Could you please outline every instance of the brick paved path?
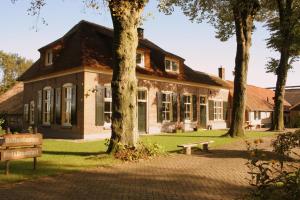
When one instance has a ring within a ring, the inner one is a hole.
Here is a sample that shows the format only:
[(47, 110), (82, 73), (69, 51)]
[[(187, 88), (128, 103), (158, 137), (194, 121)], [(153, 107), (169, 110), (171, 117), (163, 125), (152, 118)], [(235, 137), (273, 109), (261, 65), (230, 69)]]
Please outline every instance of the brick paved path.
[[(138, 163), (132, 163), (122, 164), (112, 167), (95, 169), (78, 173), (42, 178), (38, 180), (30, 181), (7, 186), (0, 186), (0, 199), (22, 199), (27, 200), (40, 199), (53, 199), (57, 200), (64, 199), (100, 199), (106, 200), (110, 199), (123, 200), (131, 199), (142, 200), (177, 200), (190, 199), (208, 200), (234, 199), (238, 197), (246, 191), (249, 187), (246, 179), (247, 175), (247, 169), (244, 165), (246, 161), (247, 155), (244, 144), (235, 143), (218, 149), (214, 149), (209, 153), (195, 152), (193, 156), (177, 155), (172, 155), (167, 157), (163, 157), (148, 161), (142, 161)], [(267, 147), (268, 143), (263, 144)]]

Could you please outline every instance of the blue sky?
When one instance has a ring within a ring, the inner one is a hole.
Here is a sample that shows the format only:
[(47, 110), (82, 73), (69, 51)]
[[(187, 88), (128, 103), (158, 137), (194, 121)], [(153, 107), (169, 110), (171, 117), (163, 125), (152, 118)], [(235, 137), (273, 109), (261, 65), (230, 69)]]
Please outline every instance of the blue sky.
[[(86, 20), (110, 27), (112, 27), (111, 18), (106, 7), (97, 12), (93, 10), (86, 9), (82, 3), (82, 0), (48, 0), (48, 4), (43, 9), (41, 15), (48, 22), (47, 26), (40, 23), (36, 26), (37, 17), (28, 16), (26, 11), (29, 5), (30, 0), (19, 0), (13, 5), (10, 0), (1, 0), (0, 5), (1, 16), (0, 25), (1, 29), (0, 36), (0, 50), (17, 53), (23, 56), (34, 60), (38, 59), (39, 55), (38, 49), (43, 46), (59, 38), (81, 20)], [(190, 22), (178, 9), (172, 15), (168, 16), (158, 12), (157, 5), (158, 0), (151, 0), (147, 6), (144, 13), (151, 13), (153, 17), (149, 17), (144, 23), (144, 36), (154, 42), (166, 50), (185, 58), (185, 63), (194, 69), (217, 75), (218, 66), (225, 66), (226, 70), (226, 79), (233, 80), (232, 72), (234, 68), (234, 63), (236, 46), (234, 37), (226, 42), (221, 42), (215, 38), (215, 31), (210, 25), (205, 23), (199, 24)], [(269, 56), (279, 56), (265, 47), (265, 40), (268, 36), (268, 32), (261, 24), (257, 24), (257, 30), (254, 32), (252, 45), (248, 77), (248, 83), (264, 87), (274, 86), (276, 82), (275, 75), (265, 73), (265, 65)], [(294, 66), (294, 70), (289, 73), (287, 85), (300, 85), (300, 64), (298, 61)], [(32, 27), (37, 27), (37, 31)]]

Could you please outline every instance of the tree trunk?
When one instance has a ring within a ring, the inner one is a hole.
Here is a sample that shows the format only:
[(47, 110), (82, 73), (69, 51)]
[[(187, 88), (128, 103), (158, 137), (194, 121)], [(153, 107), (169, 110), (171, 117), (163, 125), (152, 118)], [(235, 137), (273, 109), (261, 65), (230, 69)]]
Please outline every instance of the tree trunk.
[(284, 130), (284, 99), (286, 80), (287, 79), (288, 65), (289, 55), (287, 51), (282, 51), (279, 66), (277, 70), (277, 79), (275, 95), (274, 106), (274, 114), (272, 126), (271, 130), (277, 131), (281, 131)]
[(114, 29), (113, 54), (114, 65), (111, 85), (112, 89), (112, 134), (107, 152), (112, 153), (118, 149), (119, 142), (123, 145), (131, 147), (135, 146), (138, 138), (136, 123), (137, 123), (136, 116), (136, 93), (137, 89), (136, 68), (136, 50), (138, 42), (137, 28), (139, 24), (140, 16), (145, 4), (140, 3), (141, 1), (124, 0), (124, 1), (111, 0), (109, 3)]
[(234, 89), (233, 100), (232, 117), (230, 129), (227, 134), (231, 136), (231, 137), (244, 136), (244, 129), (245, 107), (246, 96), (247, 76), (249, 59), (253, 27), (254, 16), (251, 10), (246, 9), (244, 10), (237, 6), (234, 6), (234, 15), (236, 34), (237, 47), (235, 63), (235, 68)]
[(292, 0), (285, 1), (287, 2), (278, 0), (277, 2), (280, 24), (280, 34), (282, 38), (282, 46), (280, 52), (281, 55), (279, 65), (276, 71), (277, 77), (275, 96), (274, 103), (274, 112), (273, 121), (271, 129), (275, 131), (280, 131), (284, 130), (284, 100), (285, 88), (289, 66), (288, 62), (289, 62), (290, 57), (291, 37), (291, 30), (290, 25), (291, 27), (292, 6)]

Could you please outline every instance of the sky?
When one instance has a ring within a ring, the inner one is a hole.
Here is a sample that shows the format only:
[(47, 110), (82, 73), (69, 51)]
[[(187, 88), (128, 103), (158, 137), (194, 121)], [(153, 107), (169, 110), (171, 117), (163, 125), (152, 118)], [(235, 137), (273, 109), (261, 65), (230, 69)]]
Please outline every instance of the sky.
[[(27, 9), (31, 0), (19, 0), (13, 5), (10, 0), (0, 0), (0, 25), (1, 29), (0, 34), (0, 50), (7, 52), (16, 53), (29, 59), (36, 60), (40, 57), (38, 49), (59, 38), (67, 32), (81, 20), (86, 20), (112, 28), (112, 24), (109, 11), (108, 9), (104, 7), (98, 11), (85, 8), (81, 0), (48, 0), (46, 6), (42, 9), (41, 16), (46, 20), (47, 26), (35, 17), (27, 15)], [(144, 36), (165, 50), (185, 58), (185, 63), (193, 69), (216, 75), (220, 66), (224, 66), (226, 70), (226, 79), (233, 80), (233, 75), (236, 47), (235, 36), (225, 43), (215, 38), (215, 30), (210, 24), (204, 23), (193, 23), (178, 9), (171, 15), (166, 15), (158, 11), (157, 6), (158, 0), (150, 0), (144, 11), (144, 15), (152, 14), (143, 24), (144, 32)], [(265, 65), (268, 59), (273, 56), (278, 57), (277, 53), (267, 49), (265, 41), (269, 34), (263, 24), (256, 24), (256, 29), (253, 35), (248, 76), (248, 83), (254, 85), (265, 87), (273, 87), (276, 83), (276, 76), (265, 72)], [(287, 85), (300, 85), (300, 62), (294, 63), (294, 69), (288, 75)]]

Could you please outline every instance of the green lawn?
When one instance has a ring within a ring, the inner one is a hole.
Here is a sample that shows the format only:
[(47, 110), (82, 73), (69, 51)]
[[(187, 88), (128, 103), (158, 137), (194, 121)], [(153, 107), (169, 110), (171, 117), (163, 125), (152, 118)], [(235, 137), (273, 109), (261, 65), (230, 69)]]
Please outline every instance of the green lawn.
[[(32, 159), (27, 159), (16, 161), (12, 161), (10, 165), (10, 170), (11, 174), (8, 176), (4, 175), (4, 162), (0, 163), (0, 183), (17, 182), (27, 179), (31, 179), (43, 176), (54, 175), (56, 174), (72, 172), (84, 169), (102, 166), (110, 166), (118, 162), (119, 162), (112, 157), (104, 153), (106, 149), (103, 141), (81, 142), (62, 140), (57, 140), (45, 139), (43, 146), (43, 156), (38, 159), (38, 163), (37, 170), (33, 172), (32, 167), (33, 164)], [(174, 134), (168, 134), (149, 136), (142, 136), (141, 140), (146, 143), (159, 143), (166, 151), (173, 152), (178, 150), (177, 145), (186, 143), (211, 140), (215, 141), (213, 146), (226, 144), (232, 142), (240, 140), (242, 141), (244, 138), (240, 138), (234, 139), (225, 137), (219, 137), (225, 133), (224, 131), (198, 131), (198, 132)], [(256, 138), (273, 135), (275, 133), (267, 132), (248, 132), (245, 138)]]
[(161, 145), (165, 148), (166, 151), (171, 152), (175, 152), (181, 149), (176, 146), (179, 144), (184, 144), (188, 143), (213, 140), (215, 142), (210, 146), (218, 146), (230, 143), (237, 141), (241, 141), (246, 140), (252, 138), (258, 138), (271, 136), (275, 134), (275, 132), (258, 132), (252, 131), (246, 132), (246, 136), (242, 138), (240, 138), (221, 137), (226, 132), (223, 130), (212, 130), (210, 131), (204, 130), (196, 132), (188, 133), (166, 134), (159, 135), (145, 136), (142, 137), (142, 141), (146, 142), (150, 142), (154, 143), (155, 142)]

